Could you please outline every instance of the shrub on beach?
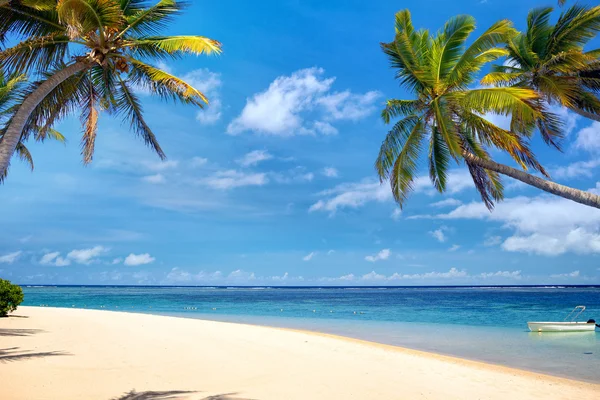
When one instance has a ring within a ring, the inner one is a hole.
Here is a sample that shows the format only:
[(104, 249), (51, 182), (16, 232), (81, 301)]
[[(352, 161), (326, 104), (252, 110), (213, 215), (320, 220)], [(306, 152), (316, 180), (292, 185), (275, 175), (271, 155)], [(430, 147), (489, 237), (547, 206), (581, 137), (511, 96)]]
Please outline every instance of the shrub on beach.
[(21, 287), (13, 284), (7, 280), (0, 279), (0, 317), (6, 317), (9, 312), (15, 311), (18, 305), (23, 301), (24, 297)]

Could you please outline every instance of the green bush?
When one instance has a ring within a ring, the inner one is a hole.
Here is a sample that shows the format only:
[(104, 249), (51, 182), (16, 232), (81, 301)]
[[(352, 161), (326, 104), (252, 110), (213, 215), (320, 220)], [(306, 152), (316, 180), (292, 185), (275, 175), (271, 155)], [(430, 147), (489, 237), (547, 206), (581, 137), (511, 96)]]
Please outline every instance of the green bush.
[(21, 287), (13, 284), (7, 280), (0, 279), (0, 317), (6, 317), (9, 312), (15, 311), (18, 305), (23, 301), (24, 297)]

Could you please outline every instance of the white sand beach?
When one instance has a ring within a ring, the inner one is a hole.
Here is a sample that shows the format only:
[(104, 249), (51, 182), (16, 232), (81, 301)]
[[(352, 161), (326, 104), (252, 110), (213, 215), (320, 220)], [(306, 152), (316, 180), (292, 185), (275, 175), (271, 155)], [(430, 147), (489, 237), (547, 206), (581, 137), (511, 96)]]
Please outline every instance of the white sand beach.
[(232, 400), (237, 399), (277, 400), (288, 399), (509, 399), (598, 399), (599, 385), (570, 380), (476, 362), (328, 335), (238, 324), (118, 312), (72, 309), (20, 307), (13, 317), (0, 319), (0, 400), (83, 399), (111, 400), (156, 399)]

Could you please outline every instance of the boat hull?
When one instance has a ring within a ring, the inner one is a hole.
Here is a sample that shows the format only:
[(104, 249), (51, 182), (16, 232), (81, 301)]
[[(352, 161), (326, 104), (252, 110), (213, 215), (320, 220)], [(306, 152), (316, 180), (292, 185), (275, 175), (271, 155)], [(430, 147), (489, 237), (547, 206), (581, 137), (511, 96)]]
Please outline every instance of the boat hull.
[(585, 332), (594, 331), (596, 327), (594, 323), (578, 322), (528, 322), (529, 329), (533, 332)]

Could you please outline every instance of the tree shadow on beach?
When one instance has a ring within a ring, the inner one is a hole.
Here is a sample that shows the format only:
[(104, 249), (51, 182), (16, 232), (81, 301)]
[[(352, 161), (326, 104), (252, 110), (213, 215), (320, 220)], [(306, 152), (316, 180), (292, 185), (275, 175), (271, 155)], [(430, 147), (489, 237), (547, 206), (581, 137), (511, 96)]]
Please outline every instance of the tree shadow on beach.
[(0, 329), (0, 336), (30, 336), (39, 333), (44, 332), (43, 330), (37, 329)]
[[(137, 392), (132, 390), (120, 397), (111, 399), (112, 400), (175, 400), (179, 399), (184, 395), (188, 395), (196, 392), (190, 391), (149, 391)], [(199, 399), (200, 400), (252, 400), (252, 399), (232, 397), (238, 393), (229, 393), (210, 396)]]
[(10, 348), (0, 349), (0, 363), (5, 363), (24, 360), (31, 359), (48, 357), (55, 356), (60, 356), (69, 355), (69, 353), (64, 352), (60, 351), (42, 352), (19, 351), (19, 347), (14, 347)]

